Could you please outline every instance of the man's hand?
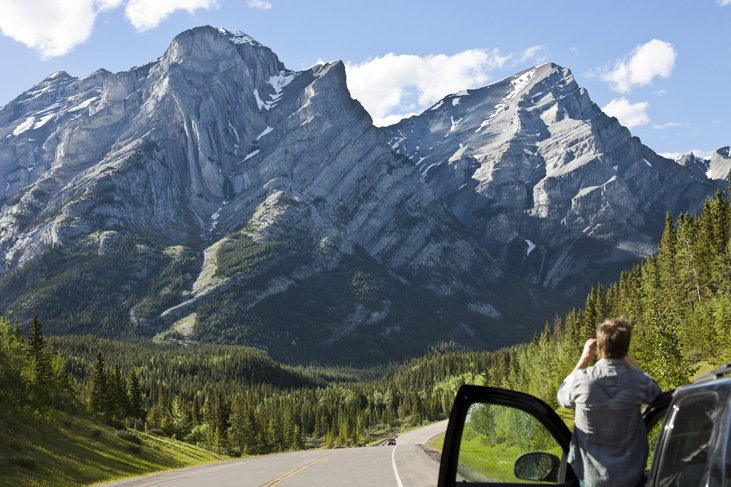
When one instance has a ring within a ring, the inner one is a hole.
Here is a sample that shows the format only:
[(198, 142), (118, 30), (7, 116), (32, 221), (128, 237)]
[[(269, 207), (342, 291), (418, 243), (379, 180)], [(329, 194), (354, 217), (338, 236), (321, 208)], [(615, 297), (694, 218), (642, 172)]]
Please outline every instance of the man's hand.
[(578, 362), (574, 370), (574, 371), (586, 368), (593, 358), (595, 358), (597, 354), (597, 346), (596, 348), (597, 340), (595, 339), (590, 339), (585, 342), (582, 353), (581, 357)]

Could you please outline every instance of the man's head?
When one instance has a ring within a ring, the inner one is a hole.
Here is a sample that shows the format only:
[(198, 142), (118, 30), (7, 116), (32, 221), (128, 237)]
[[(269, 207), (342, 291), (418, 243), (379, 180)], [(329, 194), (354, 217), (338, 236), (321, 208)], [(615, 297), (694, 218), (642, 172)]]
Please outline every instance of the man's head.
[(597, 353), (602, 358), (610, 358), (623, 359), (628, 353), (631, 337), (632, 324), (626, 318), (620, 317), (607, 319), (597, 327), (596, 335), (597, 341)]

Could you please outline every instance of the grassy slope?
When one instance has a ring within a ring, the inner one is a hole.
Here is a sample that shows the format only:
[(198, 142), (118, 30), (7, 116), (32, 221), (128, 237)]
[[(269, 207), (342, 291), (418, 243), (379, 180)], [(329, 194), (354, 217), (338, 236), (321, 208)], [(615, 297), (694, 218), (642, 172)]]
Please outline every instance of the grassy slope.
[(114, 429), (86, 415), (78, 415), (62, 412), (45, 415), (26, 412), (12, 417), (0, 414), (0, 486), (83, 485), (173, 468), (195, 465), (227, 458), (189, 444), (140, 432), (136, 433), (143, 442), (139, 445), (117, 437)]

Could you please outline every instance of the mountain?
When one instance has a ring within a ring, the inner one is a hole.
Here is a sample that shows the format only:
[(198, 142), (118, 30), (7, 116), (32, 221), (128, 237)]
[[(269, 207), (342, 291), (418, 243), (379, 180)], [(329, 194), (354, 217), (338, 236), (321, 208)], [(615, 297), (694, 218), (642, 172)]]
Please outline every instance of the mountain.
[[(434, 193), (466, 227), (471, 229), (504, 270), (536, 285), (582, 294), (597, 281), (612, 282), (621, 271), (654, 251), (661, 232), (664, 212), (697, 211), (720, 184), (705, 174), (654, 153), (613, 117), (609, 117), (591, 100), (586, 90), (578, 86), (569, 69), (553, 64), (546, 64), (524, 71), (486, 87), (447, 96), (423, 113), (381, 130), (393, 150), (412, 160)], [(728, 151), (717, 155), (728, 157)]]
[(707, 158), (699, 157), (691, 153), (685, 154), (677, 158), (675, 161), (684, 166), (695, 168), (695, 171), (703, 174), (706, 178), (714, 180), (726, 180), (731, 170), (731, 147), (727, 146), (717, 150)]
[(503, 273), (497, 261), (432, 192), (411, 160), (393, 151), (361, 105), (347, 91), (344, 66), (339, 61), (296, 72), (286, 68), (271, 50), (241, 32), (202, 26), (179, 34), (158, 60), (117, 74), (102, 70), (81, 78), (56, 72), (0, 109), (0, 176), (5, 179), (0, 216), (1, 305), (11, 317), (24, 320), (37, 311), (51, 333), (92, 333), (110, 336), (136, 336), (253, 344), (282, 360), (362, 363), (421, 353), (438, 342), (448, 340), (476, 347), (494, 347), (529, 337), (549, 306), (564, 305), (559, 297)]
[[(9, 317), (24, 322), (38, 312), (50, 333), (90, 333), (107, 336), (239, 343), (264, 348), (278, 361), (351, 364), (374, 363), (416, 355), (451, 342), (475, 348), (493, 348), (529, 338), (546, 319), (570, 307), (593, 282), (607, 280), (655, 248), (665, 212), (693, 211), (722, 183), (708, 178), (702, 167), (661, 158), (614, 120), (604, 115), (565, 68), (547, 63), (483, 88), (449, 96), (424, 113), (387, 128), (375, 128), (368, 114), (347, 90), (344, 65), (336, 61), (301, 71), (288, 70), (271, 50), (241, 32), (202, 26), (180, 33), (156, 61), (115, 74), (101, 69), (80, 79), (58, 71), (0, 109), (0, 264), (0, 306)], [(714, 166), (725, 165), (727, 152)]]

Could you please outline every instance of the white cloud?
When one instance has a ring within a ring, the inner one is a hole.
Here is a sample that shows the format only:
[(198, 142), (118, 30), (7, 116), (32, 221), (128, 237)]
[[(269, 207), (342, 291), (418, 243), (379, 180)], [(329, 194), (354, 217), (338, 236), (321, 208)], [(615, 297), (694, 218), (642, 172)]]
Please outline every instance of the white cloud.
[(374, 119), (374, 124), (378, 126), (388, 126), (397, 123), (401, 120), (418, 114), (418, 112), (409, 112), (411, 113), (396, 114), (392, 114), (378, 119)]
[(124, 0), (96, 0), (96, 3), (100, 10), (110, 10), (116, 8), (122, 4)]
[(524, 50), (521, 54), (519, 58), (519, 62), (523, 62), (534, 59), (541, 60), (546, 58), (540, 54), (545, 51), (546, 47), (542, 45), (534, 45)]
[(731, 5), (731, 0), (718, 0), (718, 2), (720, 6), (724, 6)]
[(710, 158), (714, 151), (705, 150), (701, 149), (692, 149), (682, 152), (667, 152), (657, 153), (661, 156), (669, 159), (676, 160), (685, 155), (689, 153), (693, 153), (697, 157), (705, 159)]
[(272, 8), (272, 4), (270, 2), (263, 0), (248, 0), (247, 5), (252, 8), (255, 8), (268, 10)]
[(630, 128), (647, 124), (650, 120), (646, 112), (648, 106), (648, 102), (644, 102), (630, 103), (626, 98), (622, 97), (611, 100), (606, 106), (601, 109), (609, 116), (615, 117), (626, 127)]
[(197, 10), (211, 8), (218, 4), (216, 0), (33, 0), (1, 0), (0, 5), (0, 32), (18, 42), (39, 52), (44, 59), (63, 56), (85, 41), (91, 36), (97, 15), (101, 12), (119, 7), (126, 2), (125, 12), (132, 25), (139, 31), (150, 30), (175, 11), (182, 10), (192, 13)]
[(668, 122), (666, 123), (653, 125), (653, 128), (658, 129), (663, 129), (677, 127), (686, 127), (690, 125), (688, 122)]
[(348, 87), (353, 97), (359, 100), (370, 113), (376, 125), (384, 125), (424, 109), (448, 94), (484, 85), (489, 78), (489, 72), (503, 66), (512, 56), (502, 55), (498, 49), (470, 49), (452, 55), (434, 54), (425, 56), (388, 54), (359, 63), (346, 63)]
[(646, 43), (636, 46), (630, 54), (624, 59), (616, 60), (612, 68), (602, 70), (601, 79), (609, 83), (612, 90), (622, 93), (628, 93), (633, 86), (641, 86), (650, 84), (655, 77), (669, 77), (674, 66), (677, 54), (672, 44), (658, 39), (653, 39)]
[(64, 55), (83, 42), (91, 35), (98, 8), (104, 8), (111, 2), (102, 2), (100, 7), (96, 6), (94, 0), (67, 0), (63, 1), (49, 0), (3, 0), (0, 4), (0, 31), (12, 39), (40, 52), (41, 56), (46, 59)]
[(209, 9), (214, 7), (218, 4), (216, 0), (129, 0), (125, 9), (125, 15), (137, 31), (145, 31), (154, 28), (163, 20), (176, 11), (183, 10), (191, 14), (200, 9)]

